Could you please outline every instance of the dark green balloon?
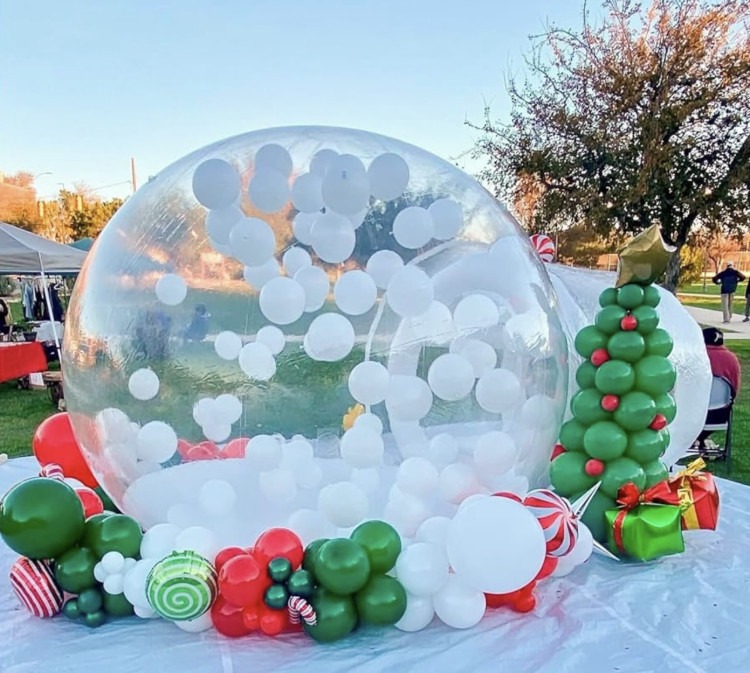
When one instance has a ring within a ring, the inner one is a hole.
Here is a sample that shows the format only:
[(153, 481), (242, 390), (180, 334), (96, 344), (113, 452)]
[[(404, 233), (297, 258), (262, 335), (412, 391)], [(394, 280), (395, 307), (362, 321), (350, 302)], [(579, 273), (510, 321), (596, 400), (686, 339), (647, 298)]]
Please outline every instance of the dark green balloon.
[(676, 404), (674, 398), (668, 392), (655, 397), (656, 412), (662, 415), (666, 418), (668, 423), (671, 423), (674, 419), (676, 415)]
[(660, 395), (668, 392), (673, 389), (676, 379), (676, 371), (672, 363), (666, 357), (650, 355), (645, 357), (634, 366), (635, 374), (635, 385), (636, 389), (654, 396)]
[(617, 302), (619, 306), (625, 309), (633, 309), (644, 303), (644, 291), (643, 287), (635, 284), (628, 284), (619, 288), (617, 292)]
[(595, 384), (595, 376), (597, 369), (590, 361), (585, 361), (577, 368), (575, 378), (580, 389), (593, 388)]
[(113, 551), (121, 553), (126, 558), (138, 558), (143, 534), (137, 521), (125, 515), (117, 514), (104, 519), (98, 527), (93, 531), (92, 548), (100, 559), (107, 553)]
[(586, 490), (594, 485), (596, 479), (587, 475), (585, 471), (585, 464), (589, 458), (586, 454), (578, 452), (566, 452), (555, 458), (550, 465), (550, 480), (556, 491), (566, 497)]
[(632, 482), (641, 490), (645, 487), (646, 481), (646, 476), (644, 471), (640, 464), (633, 460), (626, 457), (621, 457), (607, 463), (601, 478), (601, 485), (600, 490), (606, 495), (614, 499), (617, 498), (618, 490), (627, 483)]
[(95, 515), (87, 519), (84, 526), (84, 530), (81, 542), (81, 545), (87, 547), (92, 548), (94, 542), (100, 535), (99, 531), (104, 521), (105, 521), (113, 514), (104, 512), (106, 513)]
[(628, 438), (628, 444), (626, 449), (625, 456), (632, 459), (642, 465), (658, 459), (664, 452), (668, 444), (668, 435), (663, 431), (657, 431), (649, 429), (631, 433)]
[(280, 556), (269, 561), (267, 570), (270, 578), (275, 582), (286, 582), (292, 574), (292, 566), (288, 559)]
[(307, 598), (312, 595), (315, 586), (313, 574), (306, 570), (298, 570), (291, 575), (287, 583), (287, 587), (291, 595), (295, 595)]
[(644, 356), (646, 349), (644, 337), (635, 331), (622, 331), (616, 333), (610, 337), (607, 346), (607, 351), (614, 360), (620, 360), (630, 363), (634, 363)]
[(350, 539), (338, 538), (330, 540), (320, 547), (315, 562), (315, 574), (319, 584), (332, 593), (339, 595), (347, 595), (355, 593), (367, 583), (370, 573), (370, 562), (364, 547)]
[[(590, 530), (594, 539), (602, 543), (606, 542), (607, 536), (607, 526), (604, 514), (605, 511), (617, 508), (617, 504), (614, 499), (602, 493), (600, 489), (593, 497), (581, 518), (583, 522)], [(584, 493), (579, 493), (570, 499), (573, 500)]]
[(78, 597), (78, 607), (83, 614), (90, 614), (95, 613), (101, 610), (103, 606), (103, 598), (101, 593), (98, 589), (90, 588), (80, 593)]
[(632, 314), (638, 321), (637, 331), (643, 335), (647, 335), (651, 333), (657, 328), (659, 320), (658, 315), (655, 309), (647, 305), (643, 305), (633, 310)]
[(646, 476), (646, 481), (645, 488), (648, 488), (668, 478), (668, 469), (659, 459), (643, 466), (643, 469)]
[(113, 595), (105, 592), (103, 595), (103, 607), (106, 614), (115, 617), (126, 617), (131, 616), (135, 613), (133, 607), (128, 601), (123, 594)]
[(604, 410), (601, 405), (603, 395), (595, 389), (582, 390), (575, 394), (571, 402), (571, 409), (576, 419), (587, 426), (597, 422), (611, 418), (611, 413)]
[(318, 642), (326, 643), (341, 639), (352, 632), (357, 627), (357, 615), (353, 597), (336, 595), (319, 586), (313, 595), (310, 603), (316, 612), (316, 624), (312, 626), (305, 623), (303, 628), (307, 634)]
[(72, 594), (79, 594), (84, 591), (92, 588), (97, 584), (94, 574), (94, 568), (99, 560), (92, 550), (84, 547), (75, 547), (58, 557), (54, 565), (54, 574), (58, 583), (63, 590)]
[(601, 307), (604, 307), (616, 304), (617, 302), (617, 292), (616, 288), (607, 288), (600, 294), (599, 299), (599, 303)]
[(106, 621), (106, 613), (102, 610), (91, 613), (85, 614), (83, 620), (86, 625), (91, 628), (97, 628), (103, 625)]
[(595, 326), (589, 325), (580, 330), (576, 336), (574, 344), (576, 352), (585, 358), (589, 358), (594, 351), (606, 347), (607, 341), (607, 336)]
[(636, 380), (634, 368), (629, 364), (620, 360), (611, 360), (604, 363), (598, 368), (595, 379), (596, 387), (602, 394), (606, 394), (623, 395), (631, 390), (635, 384)]
[(94, 489), (95, 491), (102, 501), (105, 511), (112, 513), (121, 513), (117, 507), (108, 495), (100, 485)]
[(628, 440), (626, 432), (616, 423), (609, 421), (601, 421), (591, 426), (586, 432), (584, 436), (584, 448), (587, 454), (592, 457), (606, 462), (622, 456), (626, 449)]
[(264, 603), (270, 608), (278, 610), (285, 609), (289, 598), (289, 593), (286, 588), (286, 587), (280, 584), (274, 584), (267, 589), (264, 595)]
[(402, 547), (400, 535), (390, 524), (377, 520), (363, 522), (357, 527), (350, 536), (352, 540), (360, 544), (364, 549), (369, 559), (371, 571), (373, 573), (386, 573), (394, 567)]
[(560, 442), (567, 451), (583, 451), (584, 447), (583, 440), (587, 427), (579, 421), (575, 419), (571, 419), (563, 424), (560, 433)]
[(7, 493), (0, 503), (0, 536), (9, 547), (19, 554), (28, 558), (46, 560), (55, 558), (78, 543), (83, 533), (84, 525), (84, 511), (80, 500), (73, 489), (63, 482), (45, 478), (33, 478), (18, 484)]
[(644, 339), (646, 347), (646, 355), (657, 355), (667, 357), (670, 355), (673, 349), (673, 340), (670, 334), (665, 330), (661, 328), (657, 328), (652, 333), (645, 336)]
[(65, 603), (62, 611), (65, 617), (72, 620), (78, 620), (82, 615), (81, 611), (78, 605), (78, 602), (76, 598), (72, 598)]
[(614, 413), (614, 420), (624, 429), (630, 431), (636, 431), (648, 428), (656, 414), (656, 405), (653, 398), (647, 394), (639, 391), (631, 391), (620, 398), (620, 403), (617, 410)]
[(406, 610), (407, 596), (403, 587), (395, 578), (384, 575), (373, 575), (368, 582), (355, 596), (355, 603), (360, 621), (365, 624), (379, 626), (389, 626), (394, 624), (402, 618)]
[(644, 303), (654, 308), (658, 306), (660, 302), (661, 298), (658, 290), (654, 285), (649, 285), (644, 288)]
[(315, 565), (318, 552), (322, 545), (329, 541), (329, 539), (319, 539), (312, 542), (305, 548), (303, 559), (302, 568), (310, 572), (315, 576)]
[(627, 315), (627, 311), (619, 306), (615, 305), (611, 305), (601, 309), (596, 316), (595, 321), (596, 327), (602, 332), (608, 335), (613, 334), (621, 329), (620, 324), (623, 318)]

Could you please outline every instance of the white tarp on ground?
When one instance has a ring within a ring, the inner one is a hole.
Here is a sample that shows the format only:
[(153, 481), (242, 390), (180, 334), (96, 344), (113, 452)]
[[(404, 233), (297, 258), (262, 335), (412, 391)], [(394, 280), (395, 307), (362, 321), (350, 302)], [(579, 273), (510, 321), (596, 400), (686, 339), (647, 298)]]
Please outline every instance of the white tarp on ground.
[(79, 271), (86, 257), (86, 252), (49, 240), (8, 224), (0, 222), (0, 274), (4, 275), (25, 274), (39, 274), (43, 272), (49, 275), (65, 273), (75, 273)]
[[(105, 670), (109, 673), (233, 673), (295, 671), (379, 673), (383, 671), (413, 672), (602, 673), (744, 673), (748, 670), (750, 579), (750, 488), (721, 480), (723, 502), (720, 529), (686, 534), (686, 553), (646, 565), (619, 564), (596, 557), (568, 577), (545, 581), (537, 591), (538, 606), (532, 614), (520, 615), (500, 610), (489, 613), (476, 628), (464, 631), (451, 630), (435, 622), (423, 632), (410, 634), (391, 629), (363, 630), (334, 645), (318, 645), (301, 634), (274, 639), (256, 636), (232, 642), (211, 632), (198, 635), (185, 634), (166, 622), (143, 622), (135, 618), (114, 622), (94, 631), (60, 618), (46, 622), (29, 617), (17, 604), (6, 578), (15, 555), (0, 543), (0, 673), (78, 673)], [(21, 479), (35, 475), (33, 459), (19, 459), (0, 467), (0, 494)]]

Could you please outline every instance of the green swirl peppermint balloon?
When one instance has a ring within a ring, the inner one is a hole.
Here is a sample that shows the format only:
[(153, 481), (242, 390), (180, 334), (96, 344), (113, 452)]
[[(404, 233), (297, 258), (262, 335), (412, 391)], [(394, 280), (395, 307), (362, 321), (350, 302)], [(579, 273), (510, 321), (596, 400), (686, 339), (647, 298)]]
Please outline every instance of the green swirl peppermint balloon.
[(164, 618), (173, 621), (189, 621), (199, 617), (208, 611), (217, 597), (218, 589), (216, 571), (210, 562), (201, 556), (191, 551), (184, 551), (174, 553), (156, 564), (147, 578), (146, 593), (149, 603), (155, 612)]

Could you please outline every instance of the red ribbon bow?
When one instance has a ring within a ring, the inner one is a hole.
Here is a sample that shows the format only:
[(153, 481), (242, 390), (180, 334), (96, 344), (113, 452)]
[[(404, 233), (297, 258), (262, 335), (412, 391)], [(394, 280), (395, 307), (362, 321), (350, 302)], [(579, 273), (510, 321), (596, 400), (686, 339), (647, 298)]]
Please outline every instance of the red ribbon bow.
[(666, 504), (679, 504), (679, 496), (670, 490), (668, 480), (663, 480), (642, 493), (634, 483), (630, 482), (626, 483), (618, 490), (617, 501), (622, 507), (613, 524), (613, 536), (615, 544), (620, 552), (625, 553), (623, 538), (623, 527), (626, 516), (633, 509), (642, 504), (655, 504), (656, 502)]

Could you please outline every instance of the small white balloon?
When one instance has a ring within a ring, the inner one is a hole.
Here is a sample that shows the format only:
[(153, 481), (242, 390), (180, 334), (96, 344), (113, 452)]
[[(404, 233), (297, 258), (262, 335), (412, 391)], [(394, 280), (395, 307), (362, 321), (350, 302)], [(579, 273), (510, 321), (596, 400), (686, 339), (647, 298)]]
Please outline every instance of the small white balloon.
[(314, 312), (320, 309), (325, 303), (330, 290), (330, 283), (327, 275), (322, 268), (315, 266), (307, 266), (296, 272), (293, 279), (302, 286), (305, 294), (305, 312)]
[(154, 526), (146, 531), (142, 539), (140, 550), (142, 558), (147, 559), (160, 560), (169, 555), (174, 549), (175, 540), (180, 532), (180, 528), (174, 524), (162, 523)]
[(416, 632), (424, 629), (431, 623), (434, 617), (434, 610), (432, 598), (429, 596), (417, 596), (407, 592), (406, 609), (401, 619), (395, 623), (395, 627), (400, 630), (406, 632)]
[(370, 310), (373, 306), (377, 297), (377, 288), (371, 276), (360, 270), (355, 270), (344, 273), (334, 285), (334, 299), (340, 310), (351, 315), (360, 315)]
[(393, 275), (387, 287), (387, 296), (388, 304), (395, 313), (402, 317), (413, 317), (422, 314), (428, 310), (434, 298), (434, 288), (431, 278), (422, 270), (414, 266), (407, 266)]
[(447, 465), (440, 473), (439, 482), (440, 492), (443, 498), (449, 502), (455, 504), (459, 504), (465, 499), (481, 490), (481, 486), (474, 471), (469, 466), (457, 463)]
[(322, 193), (322, 176), (312, 173), (303, 174), (296, 178), (292, 186), (291, 193), (292, 202), (297, 210), (304, 213), (309, 213), (318, 212), (323, 208), (324, 204)]
[(187, 286), (183, 278), (176, 274), (164, 274), (157, 282), (155, 288), (155, 293), (158, 300), (162, 303), (169, 306), (175, 306), (181, 303), (185, 298), (187, 294)]
[(247, 266), (261, 266), (274, 256), (276, 241), (273, 231), (266, 222), (258, 218), (249, 217), (240, 219), (232, 229), (229, 235), (229, 247), (233, 256)]
[(337, 152), (331, 149), (325, 148), (316, 152), (310, 162), (310, 172), (322, 176), (326, 173), (333, 159), (339, 156)]
[(318, 508), (325, 517), (335, 526), (345, 528), (358, 525), (366, 517), (369, 506), (369, 502), (367, 496), (361, 488), (350, 482), (339, 482), (325, 486), (318, 494)]
[(213, 243), (228, 247), (230, 232), (237, 222), (245, 216), (239, 206), (233, 204), (229, 207), (216, 210), (211, 210), (207, 213), (205, 224), (207, 233)]
[(464, 629), (474, 627), (482, 618), (486, 610), (486, 597), (483, 593), (464, 584), (461, 577), (454, 575), (449, 578), (445, 586), (433, 598), (435, 613), (442, 622), (451, 628)]
[(383, 432), (383, 426), (382, 422), (378, 416), (372, 413), (363, 413), (354, 421), (354, 427), (366, 427), (380, 434)]
[(504, 474), (512, 468), (516, 460), (517, 454), (517, 448), (513, 438), (509, 434), (499, 431), (491, 431), (480, 436), (474, 449), (474, 460), (478, 473), (492, 476)]
[(237, 496), (233, 486), (224, 480), (213, 479), (206, 482), (201, 488), (199, 494), (199, 501), (202, 508), (208, 514), (219, 517), (225, 516), (231, 513), (237, 500)]
[(325, 313), (316, 317), (310, 325), (304, 339), (303, 346), (306, 353), (312, 360), (327, 362), (335, 362), (343, 359), (350, 353), (354, 346), (355, 340), (355, 334), (354, 329), (350, 321), (342, 315), (335, 313)]
[(394, 526), (403, 537), (410, 538), (414, 536), (418, 528), (430, 515), (430, 511), (427, 507), (424, 501), (414, 495), (401, 493), (400, 495), (396, 496), (392, 494), (392, 496), (384, 511), (384, 518)]
[(248, 193), (251, 203), (259, 210), (264, 213), (274, 213), (282, 209), (290, 199), (290, 192), (287, 177), (275, 170), (263, 169), (253, 176), (248, 187)]
[(470, 362), (473, 368), (475, 377), (479, 378), (497, 365), (497, 354), (494, 348), (484, 341), (468, 338), (457, 339), (451, 344), (450, 351), (460, 355)]
[(445, 304), (433, 300), (424, 313), (410, 318), (409, 325), (415, 339), (433, 343), (439, 345), (443, 345), (454, 338), (456, 330), (450, 310)]
[(160, 463), (166, 462), (174, 455), (177, 450), (177, 435), (171, 426), (161, 421), (153, 421), (146, 424), (138, 431), (137, 440), (137, 455), (140, 460), (149, 460)]
[(268, 346), (263, 343), (254, 342), (245, 345), (240, 352), (238, 360), (241, 369), (249, 378), (257, 380), (266, 381), (273, 377), (276, 371), (276, 363), (273, 355)]
[(287, 177), (291, 174), (293, 166), (293, 161), (288, 151), (279, 144), (269, 143), (259, 148), (255, 155), (254, 166), (256, 171), (274, 170), (283, 176)]
[(416, 376), (395, 375), (391, 377), (385, 403), (389, 415), (397, 419), (405, 421), (418, 421), (425, 417), (429, 412), (432, 406), (433, 398), (430, 388), (425, 381)]
[(123, 584), (123, 576), (119, 574), (115, 574), (107, 577), (103, 583), (104, 592), (110, 595), (121, 595), (124, 589)]
[(299, 270), (305, 267), (310, 266), (312, 262), (309, 253), (304, 249), (297, 247), (290, 247), (284, 254), (282, 258), (283, 264), (287, 274), (289, 277), (293, 277)]
[(146, 609), (151, 608), (146, 595), (146, 584), (147, 578), (152, 569), (161, 559), (159, 558), (149, 558), (137, 562), (135, 566), (124, 576), (123, 591), (128, 602), (137, 608)]
[(331, 160), (322, 182), (322, 194), (326, 207), (343, 215), (354, 215), (369, 205), (370, 187), (368, 178), (363, 166), (357, 158), (350, 155), (341, 155)]
[(295, 238), (301, 243), (305, 245), (311, 245), (313, 241), (311, 232), (314, 222), (321, 213), (315, 212), (317, 213), (300, 213), (294, 218), (292, 226)]
[(351, 214), (346, 216), (350, 221), (355, 229), (359, 228), (363, 224), (369, 210), (368, 208), (365, 208), (355, 214)]
[(404, 248), (413, 249), (421, 248), (425, 245), (433, 238), (434, 228), (431, 216), (427, 210), (423, 208), (415, 206), (410, 206), (400, 211), (396, 216), (393, 223), (393, 235), (397, 242)]
[(406, 161), (399, 155), (392, 153), (384, 153), (373, 160), (368, 169), (368, 175), (372, 197), (385, 201), (396, 199), (405, 191), (409, 180), (409, 167)]
[(216, 416), (215, 398), (202, 398), (193, 405), (193, 417), (196, 423), (201, 426), (208, 425), (215, 420)]
[(201, 633), (207, 631), (213, 627), (210, 611), (199, 617), (192, 620), (184, 621), (179, 621), (173, 622), (180, 630), (192, 634)]
[(519, 420), (525, 425), (530, 428), (538, 429), (547, 428), (555, 424), (557, 415), (554, 400), (545, 395), (537, 394), (530, 397), (522, 404), (519, 415)]
[(373, 405), (382, 402), (388, 393), (390, 378), (388, 370), (380, 363), (369, 360), (358, 364), (351, 371), (348, 378), (348, 387), (353, 399), (365, 405)]
[(584, 563), (589, 559), (593, 551), (593, 539), (590, 531), (580, 520), (578, 523), (578, 540), (570, 553), (558, 558), (558, 562), (556, 567), (552, 574), (553, 577), (561, 577), (566, 576), (572, 572), (575, 568)]
[(258, 330), (256, 337), (256, 342), (258, 343), (265, 344), (273, 355), (278, 355), (284, 349), (286, 342), (286, 338), (283, 331), (277, 327), (272, 325), (267, 325)]
[(261, 492), (267, 500), (277, 504), (289, 503), (295, 499), (297, 492), (297, 485), (294, 475), (291, 470), (279, 469), (275, 469), (267, 471), (261, 472), (259, 479), (259, 487)]
[(227, 393), (219, 395), (214, 401), (215, 417), (218, 422), (231, 424), (235, 423), (241, 418), (242, 412), (242, 401), (235, 395)]
[(230, 361), (234, 360), (238, 357), (242, 347), (242, 341), (238, 334), (229, 330), (218, 333), (214, 342), (214, 350), (221, 359)]
[(306, 302), (305, 292), (302, 286), (292, 278), (280, 277), (271, 280), (263, 286), (260, 292), (259, 305), (263, 314), (269, 321), (282, 325), (291, 324), (300, 318), (303, 314)]
[(384, 450), (384, 444), (381, 435), (365, 427), (353, 427), (344, 433), (340, 447), (342, 457), (346, 463), (355, 468), (369, 468), (379, 466), (382, 462)]
[(158, 376), (153, 370), (146, 368), (142, 368), (137, 370), (129, 377), (128, 388), (131, 395), (138, 400), (145, 401), (153, 399), (159, 393), (160, 382)]
[(379, 250), (369, 257), (366, 266), (366, 271), (373, 279), (377, 286), (382, 289), (387, 288), (390, 281), (397, 272), (404, 268), (404, 261), (397, 253), (391, 250)]
[(185, 529), (179, 533), (175, 541), (175, 551), (193, 551), (202, 556), (210, 562), (213, 562), (217, 554), (222, 547), (219, 541), (213, 532), (207, 528), (200, 526), (192, 526)]
[(246, 460), (256, 469), (260, 471), (268, 471), (274, 469), (279, 466), (281, 460), (282, 452), (280, 443), (278, 439), (269, 435), (255, 435), (247, 444), (245, 456)]
[(327, 263), (337, 264), (345, 261), (352, 254), (356, 241), (355, 231), (351, 221), (344, 216), (335, 212), (327, 212), (316, 217), (311, 229), (310, 234), (313, 249), (320, 259)]
[(336, 529), (319, 511), (310, 509), (299, 509), (292, 513), (288, 520), (288, 527), (295, 532), (305, 546), (318, 539), (329, 539), (335, 537), (336, 533)]
[(158, 619), (159, 617), (155, 611), (149, 606), (149, 607), (134, 606), (134, 613), (138, 618), (143, 619)]
[(205, 438), (213, 442), (219, 443), (227, 440), (230, 436), (232, 431), (231, 424), (222, 422), (215, 421), (201, 427)]
[(101, 560), (101, 565), (106, 574), (110, 575), (122, 573), (125, 565), (125, 558), (121, 553), (114, 551), (113, 552), (109, 552), (104, 555)]
[(282, 467), (296, 471), (299, 466), (305, 467), (311, 461), (314, 459), (314, 450), (312, 444), (303, 437), (297, 437), (282, 445)]
[(500, 317), (499, 311), (495, 302), (487, 296), (479, 294), (473, 294), (463, 298), (454, 309), (454, 321), (457, 329), (461, 332), (471, 332), (497, 325)]
[(397, 560), (395, 568), (397, 578), (407, 592), (419, 596), (433, 596), (447, 583), (449, 576), (449, 563), (445, 551), (436, 545), (420, 542), (411, 545), (402, 551)]
[(474, 386), (474, 370), (471, 364), (466, 359), (459, 355), (447, 353), (440, 356), (433, 361), (428, 371), (428, 383), (434, 394), (441, 399), (448, 401), (456, 401), (468, 396)]
[(295, 472), (296, 481), (298, 486), (303, 489), (317, 489), (321, 482), (323, 477), (322, 469), (317, 461), (309, 461), (304, 470), (299, 470)]
[(448, 528), (452, 519), (444, 516), (434, 516), (424, 521), (419, 527), (415, 536), (416, 541), (434, 544), (440, 548), (445, 550)]
[(436, 201), (429, 206), (428, 211), (434, 223), (434, 228), (433, 237), (441, 240), (448, 240), (454, 238), (463, 225), (463, 215), (461, 205), (451, 199), (445, 198)]
[(475, 394), (478, 404), (485, 410), (491, 413), (506, 413), (516, 406), (522, 397), (521, 385), (515, 374), (505, 369), (498, 368), (488, 371), (480, 377), (476, 385)]
[(196, 198), (204, 207), (214, 209), (226, 208), (234, 204), (239, 196), (241, 187), (239, 174), (236, 169), (227, 162), (220, 159), (208, 159), (200, 164), (193, 173), (192, 184), (193, 192)]
[(440, 469), (441, 469), (454, 462), (458, 455), (459, 449), (458, 442), (454, 436), (448, 433), (441, 433), (431, 438), (428, 451), (428, 458)]
[(243, 272), (243, 276), (245, 280), (250, 286), (256, 290), (260, 290), (270, 281), (280, 275), (280, 267), (275, 258), (271, 257), (268, 261), (258, 266), (245, 266)]
[(425, 458), (421, 457), (412, 457), (404, 460), (397, 470), (396, 479), (396, 483), (401, 491), (420, 497), (424, 497), (429, 495), (436, 491), (439, 481), (439, 476), (438, 471), (434, 464)]
[(380, 473), (378, 467), (371, 467), (373, 468), (353, 469), (351, 475), (351, 481), (363, 490), (366, 494), (373, 494), (377, 492), (380, 485)]

